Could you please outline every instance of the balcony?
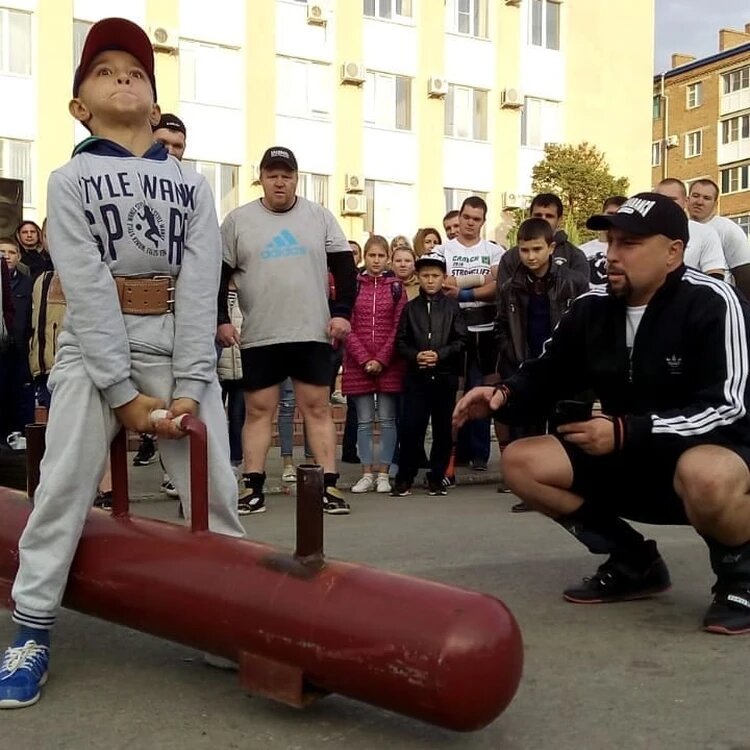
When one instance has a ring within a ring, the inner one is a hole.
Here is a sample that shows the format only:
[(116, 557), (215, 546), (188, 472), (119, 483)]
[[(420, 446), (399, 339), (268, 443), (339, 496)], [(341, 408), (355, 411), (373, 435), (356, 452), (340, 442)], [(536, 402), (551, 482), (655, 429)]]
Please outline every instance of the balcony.
[(743, 160), (750, 160), (750, 138), (743, 138), (727, 144), (719, 143), (717, 147), (717, 164), (724, 165)]
[(745, 88), (726, 94), (721, 95), (720, 100), (720, 115), (724, 115), (733, 112), (735, 112), (750, 108), (750, 88)]

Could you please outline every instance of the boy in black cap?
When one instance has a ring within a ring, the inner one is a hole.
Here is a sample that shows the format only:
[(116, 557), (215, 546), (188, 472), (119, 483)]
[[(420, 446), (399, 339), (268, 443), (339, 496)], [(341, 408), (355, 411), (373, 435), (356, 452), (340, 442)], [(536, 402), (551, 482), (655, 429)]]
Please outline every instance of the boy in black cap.
[(644, 598), (669, 589), (670, 575), (654, 541), (646, 539), (624, 519), (649, 524), (691, 524), (707, 544), (716, 579), (713, 601), (703, 620), (705, 631), (730, 635), (750, 632), (750, 404), (748, 351), (750, 347), (750, 312), (747, 302), (727, 284), (683, 265), (683, 252), (689, 238), (686, 213), (667, 196), (643, 192), (629, 199), (613, 214), (590, 217), (587, 227), (608, 233), (608, 289), (595, 289), (577, 299), (562, 319), (538, 359), (528, 361), (498, 389), (475, 389), (458, 402), (454, 423), (493, 412), (497, 419), (513, 423), (548, 410), (558, 401), (590, 388), (601, 402), (602, 413), (558, 427), (558, 435), (534, 437), (511, 444), (504, 454), (505, 482), (523, 500), (564, 527), (593, 553), (609, 555), (593, 576), (563, 591), (564, 599), (576, 603), (599, 603)]
[[(70, 113), (93, 134), (76, 147), (72, 160), (49, 176), (48, 229), (53, 257), (68, 307), (49, 384), (54, 391), (46, 434), (46, 450), (32, 512), (19, 542), (19, 567), (13, 587), (13, 620), (20, 627), (0, 666), (0, 708), (18, 708), (36, 703), (47, 677), (50, 636), (84, 524), (106, 464), (110, 441), (122, 427), (142, 433), (154, 429), (160, 438), (181, 438), (185, 434), (172, 419), (183, 414), (198, 415), (207, 425), (209, 465), (209, 523), (211, 530), (236, 537), (245, 534), (237, 516), (237, 487), (229, 460), (226, 423), (216, 371), (214, 339), (221, 256), (220, 235), (210, 188), (204, 178), (169, 157), (163, 145), (153, 143), (152, 128), (159, 121), (152, 47), (144, 31), (127, 20), (112, 18), (97, 22), (87, 35), (75, 79)], [(189, 512), (188, 446), (185, 440), (165, 439), (160, 444), (161, 457)], [(167, 417), (153, 422), (152, 412), (168, 405)]]
[(452, 444), (451, 416), (458, 386), (458, 381), (467, 334), (467, 328), (457, 301), (446, 296), (442, 290), (446, 275), (446, 261), (439, 255), (423, 255), (415, 264), (420, 286), (419, 296), (407, 303), (402, 313), (397, 334), (397, 351), (407, 362), (409, 369), (404, 382), (403, 401), (404, 405), (399, 438), (400, 445), (399, 468), (391, 496), (405, 496), (409, 494), (420, 464), (428, 421), (432, 419), (432, 445), (430, 455), (430, 469), (427, 477), (429, 494), (433, 496), (447, 494), (443, 481), (450, 457)]

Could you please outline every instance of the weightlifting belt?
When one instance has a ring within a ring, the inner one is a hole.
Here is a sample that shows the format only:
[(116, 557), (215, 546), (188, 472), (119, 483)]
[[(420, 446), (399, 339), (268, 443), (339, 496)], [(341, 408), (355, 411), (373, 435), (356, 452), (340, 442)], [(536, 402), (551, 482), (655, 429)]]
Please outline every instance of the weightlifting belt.
[(160, 315), (174, 312), (174, 299), (175, 279), (169, 276), (157, 276), (149, 278), (114, 276), (121, 308), (123, 314), (142, 315)]

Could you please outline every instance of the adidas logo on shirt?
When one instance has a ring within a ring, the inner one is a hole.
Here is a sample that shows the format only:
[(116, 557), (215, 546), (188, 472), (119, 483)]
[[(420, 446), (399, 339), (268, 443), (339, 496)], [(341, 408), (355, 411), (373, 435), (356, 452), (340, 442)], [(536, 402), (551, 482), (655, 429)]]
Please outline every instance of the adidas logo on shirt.
[(295, 236), (288, 230), (284, 230), (278, 234), (268, 243), (264, 247), (260, 255), (261, 259), (268, 260), (307, 255), (307, 248), (299, 243)]

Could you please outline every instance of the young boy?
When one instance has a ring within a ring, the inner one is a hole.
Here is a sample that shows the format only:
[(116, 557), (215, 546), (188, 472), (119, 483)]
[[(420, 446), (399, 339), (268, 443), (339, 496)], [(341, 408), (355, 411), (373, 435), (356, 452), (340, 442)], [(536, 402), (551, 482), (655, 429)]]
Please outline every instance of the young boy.
[[(532, 218), (523, 222), (518, 231), (518, 245), (521, 264), (512, 276), (501, 284), (498, 291), (498, 311), (495, 327), (500, 373), (504, 379), (512, 375), (525, 360), (538, 357), (556, 325), (574, 299), (588, 290), (587, 280), (580, 274), (572, 272), (564, 265), (554, 263), (554, 233), (546, 219)], [(512, 432), (514, 439), (546, 433), (546, 416), (542, 415), (535, 421), (513, 428)], [(512, 507), (515, 513), (529, 509), (522, 502)]]
[[(226, 424), (216, 372), (214, 339), (221, 256), (221, 243), (212, 194), (205, 180), (170, 157), (162, 144), (153, 144), (152, 126), (159, 121), (152, 47), (144, 31), (127, 20), (110, 18), (95, 24), (88, 34), (75, 76), (70, 111), (93, 135), (78, 145), (70, 162), (50, 175), (48, 203), (50, 246), (68, 305), (50, 385), (54, 392), (46, 435), (46, 450), (34, 507), (19, 544), (19, 568), (12, 592), (15, 605), (13, 618), (20, 628), (0, 667), (0, 708), (13, 708), (35, 704), (46, 679), (49, 654), (49, 633), (62, 598), (71, 563), (104, 469), (110, 442), (121, 427), (140, 432), (156, 431), (162, 438), (179, 438), (184, 434), (171, 418), (192, 413), (207, 423), (209, 446), (210, 525), (213, 531), (236, 536), (244, 535), (237, 516), (237, 486), (230, 466)], [(189, 511), (188, 441), (163, 440), (160, 447), (164, 463)], [(152, 426), (150, 413), (167, 404), (169, 415)]]
[(446, 277), (446, 263), (441, 255), (424, 255), (414, 262), (420, 285), (419, 296), (407, 303), (400, 318), (397, 336), (397, 349), (408, 365), (403, 394), (403, 413), (400, 430), (400, 446), (399, 469), (391, 496), (407, 496), (419, 468), (428, 420), (432, 419), (432, 445), (428, 478), (428, 491), (431, 496), (446, 495), (446, 490), (443, 481), (450, 457), (452, 442), (451, 421), (462, 363), (462, 357), (467, 337), (467, 329), (457, 301), (446, 296), (442, 290)]

